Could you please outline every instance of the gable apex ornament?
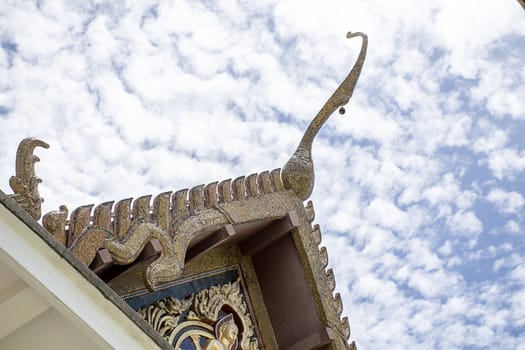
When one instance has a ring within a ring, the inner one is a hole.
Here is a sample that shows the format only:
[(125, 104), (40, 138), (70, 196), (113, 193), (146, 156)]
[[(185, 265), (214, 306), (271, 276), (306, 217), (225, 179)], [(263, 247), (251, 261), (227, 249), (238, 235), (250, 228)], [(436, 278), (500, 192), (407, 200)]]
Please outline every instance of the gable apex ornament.
[(312, 121), (305, 132), (297, 148), (282, 170), (281, 175), (285, 188), (293, 190), (300, 199), (305, 200), (309, 198), (313, 190), (314, 182), (314, 169), (312, 155), (312, 145), (315, 137), (321, 128), (332, 114), (338, 109), (341, 115), (345, 113), (344, 107), (349, 101), (357, 84), (366, 57), (368, 42), (367, 35), (361, 32), (347, 32), (347, 38), (362, 37), (362, 44), (359, 55), (355, 64), (348, 75), (323, 106)]

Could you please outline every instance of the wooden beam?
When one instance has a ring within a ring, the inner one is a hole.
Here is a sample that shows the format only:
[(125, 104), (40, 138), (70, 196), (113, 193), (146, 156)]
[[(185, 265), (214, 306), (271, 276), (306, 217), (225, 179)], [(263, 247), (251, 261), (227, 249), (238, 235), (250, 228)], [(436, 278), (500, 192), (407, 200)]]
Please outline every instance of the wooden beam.
[(226, 240), (236, 234), (235, 228), (231, 224), (227, 224), (222, 228), (214, 232), (210, 235), (194, 246), (189, 249), (186, 254), (186, 261), (192, 259), (197, 256), (203, 254), (212, 249), (217, 247), (222, 244)]
[(275, 221), (242, 242), (239, 246), (244, 255), (252, 256), (263, 250), (290, 232), (291, 230), (300, 226), (300, 221), (296, 211), (289, 211), (286, 216), (281, 219)]
[(336, 338), (333, 329), (328, 327), (322, 329), (317, 332), (313, 333), (299, 341), (293, 345), (287, 348), (286, 350), (313, 350), (322, 349), (330, 343)]
[(162, 251), (162, 246), (159, 240), (157, 239), (153, 239), (149, 241), (148, 241), (136, 261), (140, 261), (148, 259), (153, 256), (158, 255), (160, 255)]
[[(104, 248), (97, 251), (96, 255), (93, 261), (90, 265), (90, 269), (94, 271), (98, 275), (100, 275), (114, 264), (111, 254), (108, 249)], [(144, 248), (138, 257), (135, 262), (137, 262), (151, 258), (152, 256), (159, 255), (162, 251), (162, 245), (158, 239), (152, 239), (146, 243)]]
[(97, 251), (96, 255), (93, 261), (90, 265), (90, 269), (94, 271), (97, 275), (99, 275), (113, 265), (113, 260), (110, 253), (108, 249), (104, 248)]

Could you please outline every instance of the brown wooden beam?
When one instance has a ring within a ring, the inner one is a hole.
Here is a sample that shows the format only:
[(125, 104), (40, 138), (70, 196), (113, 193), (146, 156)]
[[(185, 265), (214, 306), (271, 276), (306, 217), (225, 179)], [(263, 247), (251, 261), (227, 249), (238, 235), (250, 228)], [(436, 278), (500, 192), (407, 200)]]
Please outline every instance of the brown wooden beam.
[(194, 246), (188, 249), (186, 255), (186, 261), (191, 259), (221, 245), (226, 240), (236, 234), (235, 228), (231, 224), (227, 224), (221, 229), (216, 231), (198, 243)]
[(296, 211), (289, 211), (285, 217), (275, 221), (245, 240), (239, 244), (239, 248), (244, 255), (252, 256), (263, 250), (278, 240), (291, 231), (291, 230), (300, 226), (300, 221)]
[(104, 248), (97, 251), (96, 255), (93, 261), (90, 265), (90, 269), (94, 271), (97, 275), (99, 275), (113, 265), (113, 260), (110, 253), (108, 249)]
[(136, 262), (148, 259), (153, 256), (158, 255), (162, 252), (162, 246), (159, 240), (157, 239), (153, 239), (149, 241), (148, 241), (139, 256), (136, 260)]
[[(107, 281), (113, 278), (135, 264), (141, 261), (147, 260), (153, 257), (160, 255), (162, 251), (162, 245), (158, 239), (153, 239), (148, 241), (140, 254), (135, 261), (128, 265), (115, 265), (110, 253), (108, 249), (102, 249), (98, 250), (96, 255), (89, 267), (92, 270), (104, 280)], [(113, 266), (115, 266), (110, 271), (106, 271)]]
[(331, 342), (335, 339), (335, 334), (332, 328), (327, 327), (322, 329), (317, 332), (313, 333), (299, 341), (293, 345), (287, 348), (286, 350), (312, 350), (323, 349)]

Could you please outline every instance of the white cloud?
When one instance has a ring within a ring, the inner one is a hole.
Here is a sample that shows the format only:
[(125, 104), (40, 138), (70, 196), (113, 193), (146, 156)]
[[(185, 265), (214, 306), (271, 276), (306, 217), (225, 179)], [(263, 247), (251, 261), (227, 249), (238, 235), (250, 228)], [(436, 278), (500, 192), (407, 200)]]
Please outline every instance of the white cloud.
[(514, 220), (510, 220), (505, 224), (505, 228), (507, 231), (515, 234), (521, 232), (521, 228), (519, 224), (515, 221)]
[(508, 131), (499, 128), (495, 125), (485, 119), (481, 119), (478, 123), (482, 134), (477, 137), (476, 138), (473, 143), (473, 149), (477, 152), (488, 152), (499, 149), (503, 148), (507, 144), (508, 140)]
[(523, 261), (523, 257), (517, 254), (511, 254), (511, 255), (500, 258), (496, 260), (495, 261), (493, 265), (493, 269), (495, 272), (499, 272), (502, 268), (515, 268), (517, 269), (513, 271), (511, 275), (515, 275), (517, 270), (518, 272), (520, 269), (520, 265)]
[(505, 213), (519, 213), (525, 204), (525, 200), (521, 194), (517, 192), (513, 191), (506, 191), (500, 188), (492, 189), (487, 196), (487, 200), (492, 203), (497, 207), (500, 212)]
[(451, 216), (448, 223), (452, 231), (460, 235), (471, 236), (475, 236), (482, 232), (484, 226), (473, 211), (458, 211)]
[(439, 253), (445, 256), (449, 256), (452, 252), (452, 245), (450, 241), (448, 240), (445, 241), (445, 242), (438, 250)]
[(518, 175), (525, 170), (525, 152), (520, 152), (514, 149), (510, 148), (502, 148), (504, 149), (499, 149), (492, 152), (488, 155), (488, 166), (496, 178), (500, 180), (507, 178), (514, 178)]
[(368, 206), (365, 213), (366, 220), (372, 223), (379, 223), (383, 225), (388, 228), (396, 230), (402, 231), (406, 229), (408, 224), (408, 217), (406, 213), (398, 208), (394, 204), (382, 199), (374, 199)]

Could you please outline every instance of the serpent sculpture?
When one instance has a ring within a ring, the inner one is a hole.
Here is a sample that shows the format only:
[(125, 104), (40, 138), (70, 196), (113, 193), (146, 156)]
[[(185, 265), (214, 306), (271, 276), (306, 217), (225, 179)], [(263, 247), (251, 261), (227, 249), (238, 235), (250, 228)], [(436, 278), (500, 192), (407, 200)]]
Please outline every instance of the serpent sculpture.
[(41, 205), (43, 201), (38, 192), (38, 184), (43, 181), (36, 176), (34, 167), (39, 158), (32, 153), (36, 147), (49, 148), (49, 145), (43, 141), (32, 138), (25, 138), (19, 145), (16, 156), (15, 176), (12, 176), (9, 181), (10, 186), (15, 193), (9, 196), (13, 199), (37, 221), (41, 215)]
[(356, 62), (349, 74), (323, 106), (312, 121), (305, 132), (297, 148), (290, 159), (283, 168), (281, 176), (286, 189), (292, 189), (300, 199), (305, 200), (309, 197), (313, 189), (314, 179), (314, 175), (312, 153), (312, 145), (315, 137), (328, 118), (339, 108), (342, 115), (345, 111), (343, 106), (347, 104), (353, 93), (362, 69), (366, 55), (368, 42), (367, 36), (363, 33), (359, 32), (348, 32), (347, 38), (362, 36), (362, 44), (360, 52)]
[[(326, 102), (309, 125), (296, 150), (283, 168), (250, 175), (180, 190), (176, 192), (165, 192), (156, 196), (151, 204), (151, 196), (124, 199), (118, 202), (105, 202), (97, 206), (89, 205), (76, 208), (68, 218), (68, 207), (60, 206), (59, 210), (44, 214), (43, 226), (50, 232), (82, 262), (89, 266), (100, 250), (107, 249), (114, 264), (125, 265), (134, 262), (151, 240), (156, 239), (162, 247), (158, 258), (149, 260), (143, 276), (144, 285), (153, 292), (160, 284), (176, 280), (182, 274), (188, 248), (193, 239), (221, 229), (228, 225), (235, 225), (265, 220), (274, 220), (286, 216), (286, 209), (302, 204), (312, 193), (314, 182), (314, 170), (312, 156), (313, 140), (329, 117), (338, 109), (340, 113), (344, 113), (344, 107), (352, 96), (363, 66), (367, 49), (367, 36), (362, 32), (347, 33), (347, 38), (362, 37), (361, 49), (355, 64), (345, 79)], [(11, 196), (38, 221), (42, 199), (38, 194), (37, 186), (40, 181), (34, 174), (34, 163), (39, 159), (31, 153), (36, 146), (49, 147), (44, 141), (26, 138), (20, 145), (17, 157), (16, 176), (11, 178), (10, 184), (15, 193)], [(332, 270), (324, 271), (328, 261), (325, 247), (318, 250), (317, 246), (322, 239), (318, 224), (312, 227), (313, 209), (310, 202), (303, 212), (307, 214), (303, 220), (307, 226), (327, 279), (327, 284), (332, 290), (335, 286)], [(348, 321), (346, 317), (338, 327), (345, 336), (349, 336)], [(340, 297), (337, 293), (334, 302), (339, 316), (343, 308)]]

